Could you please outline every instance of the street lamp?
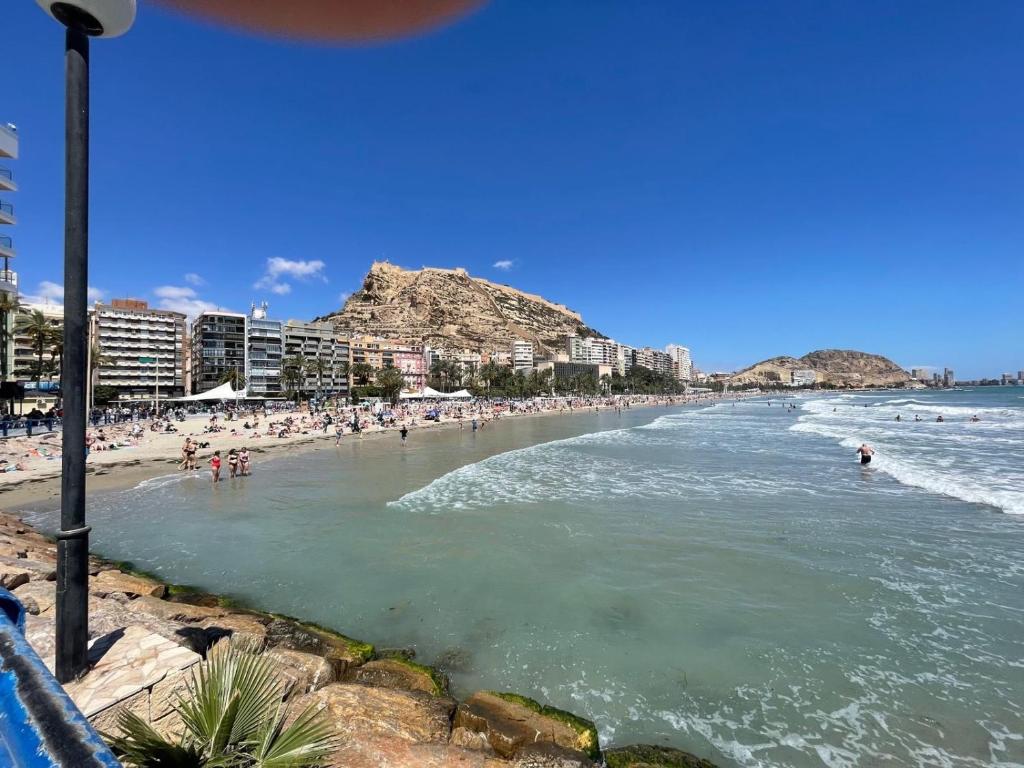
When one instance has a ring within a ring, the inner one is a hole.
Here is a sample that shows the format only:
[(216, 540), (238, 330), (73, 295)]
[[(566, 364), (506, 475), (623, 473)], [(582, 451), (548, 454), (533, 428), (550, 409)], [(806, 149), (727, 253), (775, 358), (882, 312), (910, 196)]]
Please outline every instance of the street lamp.
[(57, 541), (56, 642), (56, 677), (62, 684), (76, 679), (87, 670), (88, 604), (88, 536), (90, 529), (85, 523), (85, 472), (86, 394), (88, 358), (87, 290), (88, 278), (89, 52), (89, 37), (116, 37), (127, 31), (135, 20), (136, 0), (71, 0), (67, 2), (37, 1), (43, 10), (66, 27), (65, 66), (66, 95), (65, 168), (64, 347), (61, 375), (63, 411), (61, 501), (61, 523)]

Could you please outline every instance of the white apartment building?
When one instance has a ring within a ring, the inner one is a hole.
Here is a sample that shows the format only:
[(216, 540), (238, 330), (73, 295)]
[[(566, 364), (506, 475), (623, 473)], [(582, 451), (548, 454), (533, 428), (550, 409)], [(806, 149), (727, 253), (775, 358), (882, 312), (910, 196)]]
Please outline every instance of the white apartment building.
[(249, 394), (255, 397), (277, 398), (282, 396), (282, 362), (284, 351), (284, 342), (281, 322), (267, 318), (268, 303), (264, 302), (259, 306), (252, 304), (246, 328), (247, 353), (246, 358), (246, 387)]
[(333, 324), (324, 322), (310, 323), (290, 319), (283, 327), (285, 357), (289, 358), (299, 356), (307, 360), (320, 359), (323, 363), (323, 373), (319, 373), (312, 365), (304, 373), (303, 389), (307, 392), (319, 392), (324, 396), (348, 395), (348, 388), (350, 357), (350, 345), (348, 339), (339, 338)]
[(116, 388), (119, 400), (139, 400), (183, 396), (185, 392), (185, 374), (184, 357), (186, 326), (186, 316), (181, 313), (149, 307), (147, 302), (133, 299), (114, 299), (108, 304), (97, 302), (90, 312), (90, 335), (100, 355), (93, 379), (94, 386), (106, 386)]
[(524, 340), (515, 340), (512, 346), (512, 359), (514, 370), (528, 370), (534, 367), (534, 348), (532, 343)]
[[(18, 283), (17, 273), (10, 269), (10, 260), (16, 256), (12, 237), (0, 228), (0, 262), (3, 266), (0, 270), (0, 294), (5, 294), (12, 299), (17, 297)], [(15, 314), (10, 312), (1, 317), (0, 344), (4, 345), (0, 355), (0, 381), (15, 379), (13, 362), (14, 356), (14, 340), (11, 333)], [(12, 125), (0, 126), (0, 158), (18, 159), (18, 138), (16, 130)], [(18, 188), (10, 168), (0, 164), (0, 193), (15, 193)], [(13, 205), (0, 199), (0, 225), (13, 226), (16, 222)]]
[(802, 386), (813, 386), (817, 380), (817, 373), (812, 369), (800, 369), (791, 371), (791, 386), (797, 387)]
[(676, 344), (669, 344), (666, 348), (666, 353), (670, 355), (673, 363), (673, 372), (678, 380), (686, 382), (692, 380), (692, 362), (689, 348)]

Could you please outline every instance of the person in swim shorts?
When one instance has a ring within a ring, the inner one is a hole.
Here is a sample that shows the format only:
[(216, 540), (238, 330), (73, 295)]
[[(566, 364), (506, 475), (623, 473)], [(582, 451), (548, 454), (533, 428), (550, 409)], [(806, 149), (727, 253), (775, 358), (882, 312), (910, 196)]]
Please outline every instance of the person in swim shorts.
[(860, 464), (865, 465), (870, 464), (872, 455), (874, 454), (874, 450), (865, 443), (858, 448), (857, 453), (860, 457)]

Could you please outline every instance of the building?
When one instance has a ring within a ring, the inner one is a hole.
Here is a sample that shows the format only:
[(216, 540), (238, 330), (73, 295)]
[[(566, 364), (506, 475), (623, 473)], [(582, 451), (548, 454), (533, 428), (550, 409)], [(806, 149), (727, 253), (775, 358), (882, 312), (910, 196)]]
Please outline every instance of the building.
[(392, 354), (392, 365), (402, 373), (405, 383), (404, 388), (409, 391), (421, 392), (426, 385), (428, 372), (425, 355), (421, 349), (414, 347), (407, 350), (397, 350)]
[[(0, 260), (2, 264), (0, 271), (0, 299), (12, 303), (17, 298), (18, 284), (17, 273), (10, 268), (10, 261), (15, 255), (13, 237), (5, 231), (16, 223), (13, 206), (7, 199), (7, 194), (18, 191), (12, 170), (6, 164), (0, 164), (0, 212)], [(5, 310), (0, 318), (0, 343), (3, 347), (0, 351), (0, 381), (15, 379), (13, 362), (14, 354), (14, 340), (11, 334), (14, 321), (14, 313)], [(18, 137), (14, 125), (0, 126), (0, 159), (18, 159)]]
[(534, 367), (534, 347), (532, 343), (524, 340), (515, 340), (512, 346), (512, 362), (513, 366), (516, 371), (525, 371)]
[(40, 347), (38, 336), (25, 328), (24, 324), (37, 312), (41, 313), (43, 322), (55, 338), (63, 332), (63, 306), (51, 304), (21, 304), (10, 321), (12, 332), (9, 362), (11, 371), (10, 379), (24, 385), (26, 405), (45, 409), (55, 402), (60, 386), (60, 358), (55, 353), (53, 339), (43, 339)]
[(245, 378), (247, 393), (254, 397), (279, 398), (283, 396), (282, 373), (282, 363), (284, 352), (282, 322), (267, 318), (268, 303), (264, 302), (259, 306), (252, 304), (246, 328), (246, 374)]
[(376, 371), (384, 368), (384, 361), (381, 346), (381, 339), (370, 336), (355, 336), (350, 339), (350, 361), (352, 366), (364, 364)]
[(1018, 371), (1017, 376), (1017, 380), (1018, 384), (1024, 384), (1024, 369)]
[(812, 369), (799, 369), (791, 371), (790, 385), (794, 387), (809, 386), (815, 385), (817, 380), (817, 373)]
[(955, 375), (953, 369), (945, 368), (943, 376), (943, 383), (945, 387), (951, 387), (955, 386)]
[(912, 368), (911, 374), (913, 379), (919, 381), (926, 381), (928, 378), (928, 374), (926, 369), (922, 368)]
[(203, 312), (193, 321), (191, 339), (191, 357), (192, 363), (191, 382), (193, 393), (207, 392), (228, 380), (236, 390), (244, 388), (244, 379), (247, 369), (247, 315), (216, 310)]
[[(349, 393), (350, 362), (350, 346), (348, 338), (339, 337), (332, 323), (312, 323), (290, 320), (283, 325), (284, 354), (287, 359), (299, 357), (305, 360), (302, 388), (307, 392), (319, 392), (323, 396), (336, 396), (347, 397)], [(308, 361), (322, 361), (311, 365)]]
[(1010, 385), (1015, 383), (1016, 379), (1014, 378), (1012, 373), (1002, 373), (1001, 380), (1001, 385)]
[(133, 299), (114, 299), (108, 304), (97, 302), (90, 312), (90, 336), (100, 356), (94, 364), (93, 387), (101, 386), (116, 388), (118, 400), (147, 400), (183, 396), (185, 392), (185, 354), (186, 316), (181, 313), (149, 307), (147, 302)]
[(672, 358), (673, 368), (673, 373), (679, 381), (688, 382), (692, 380), (692, 362), (689, 348), (676, 344), (669, 344), (666, 348), (666, 352)]

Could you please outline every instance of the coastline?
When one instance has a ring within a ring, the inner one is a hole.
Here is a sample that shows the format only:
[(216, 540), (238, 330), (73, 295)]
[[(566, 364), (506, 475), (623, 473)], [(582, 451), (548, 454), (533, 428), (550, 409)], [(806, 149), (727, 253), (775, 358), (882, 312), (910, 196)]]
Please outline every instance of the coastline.
[[(209, 440), (210, 446), (198, 453), (199, 474), (207, 474), (206, 460), (216, 450), (225, 451), (246, 444), (257, 465), (261, 459), (272, 459), (332, 447), (335, 436), (332, 432), (296, 435), (247, 443), (242, 436), (231, 434), (208, 435), (184, 429), (177, 433), (155, 435), (151, 442), (132, 450), (96, 452), (90, 454), (86, 469), (87, 493), (100, 493), (129, 489), (146, 480), (179, 473), (180, 444), (185, 436), (201, 437)], [(46, 464), (33, 466), (29, 471), (14, 473), (0, 471), (0, 511), (12, 514), (60, 495), (60, 466), (55, 462), (56, 472)], [(409, 426), (411, 435), (421, 431), (436, 432), (458, 428), (460, 421), (443, 416), (441, 421), (402, 422), (392, 426), (375, 426), (358, 437), (346, 432), (341, 443), (379, 439), (398, 432), (404, 423)], [(598, 404), (562, 411), (556, 409), (507, 413), (482, 420), (492, 428), (509, 419), (571, 415), (612, 409), (612, 405)], [(742, 398), (742, 395), (727, 395), (711, 398), (664, 398), (648, 403), (633, 405), (632, 408), (700, 407)], [(278, 414), (275, 418), (305, 415), (305, 411)], [(55, 439), (50, 434), (42, 436), (43, 441)], [(192, 418), (193, 426), (200, 420)]]

